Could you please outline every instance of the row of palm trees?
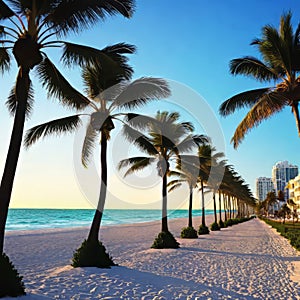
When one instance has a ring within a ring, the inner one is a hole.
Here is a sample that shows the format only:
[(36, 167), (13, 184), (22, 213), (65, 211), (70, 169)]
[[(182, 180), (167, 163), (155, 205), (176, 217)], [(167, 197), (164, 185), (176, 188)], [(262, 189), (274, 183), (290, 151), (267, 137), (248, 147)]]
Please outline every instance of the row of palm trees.
[[(22, 142), (25, 119), (30, 116), (34, 99), (32, 82), (30, 76), (31, 70), (36, 69), (39, 80), (50, 96), (59, 100), (62, 104), (77, 110), (77, 114), (36, 126), (28, 132), (25, 141), (26, 146), (30, 146), (40, 138), (50, 134), (74, 131), (82, 124), (83, 110), (88, 107), (92, 108), (82, 149), (82, 163), (87, 166), (95, 142), (100, 141), (101, 183), (98, 208), (95, 213), (87, 240), (83, 244), (93, 251), (97, 248), (105, 252), (105, 248), (99, 242), (99, 233), (106, 195), (107, 185), (107, 150), (111, 132), (115, 127), (114, 122), (118, 120), (122, 121), (124, 135), (141, 149), (148, 156), (134, 157), (120, 161), (120, 168), (128, 166), (127, 175), (156, 162), (158, 173), (162, 180), (162, 237), (172, 241), (172, 245), (179, 246), (168, 230), (167, 209), (167, 188), (174, 189), (184, 178), (189, 185), (191, 209), (193, 190), (200, 189), (202, 196), (202, 209), (205, 210), (204, 199), (205, 192), (209, 189), (213, 195), (215, 223), (217, 223), (216, 197), (218, 193), (220, 209), (222, 198), (226, 218), (231, 218), (235, 210), (240, 215), (245, 215), (249, 205), (253, 205), (255, 201), (248, 187), (231, 166), (227, 165), (221, 154), (215, 152), (206, 136), (193, 134), (193, 125), (188, 122), (179, 122), (179, 113), (159, 112), (153, 117), (136, 114), (129, 111), (151, 101), (165, 98), (170, 95), (168, 84), (160, 78), (142, 78), (132, 81), (133, 70), (128, 63), (127, 55), (135, 52), (135, 46), (122, 43), (107, 47), (101, 50), (60, 40), (72, 32), (77, 32), (89, 27), (109, 15), (120, 14), (129, 19), (134, 9), (134, 0), (79, 1), (73, 0), (72, 10), (67, 0), (51, 0), (47, 1), (31, 0), (7, 0), (8, 6), (4, 1), (0, 1), (0, 20), (5, 20), (5, 24), (0, 26), (0, 71), (4, 72), (10, 69), (13, 56), (19, 68), (16, 82), (8, 98), (7, 105), (14, 118), (14, 123), (8, 152), (0, 187), (0, 251), (3, 255), (5, 226), (17, 164)], [(260, 81), (279, 81), (276, 86), (242, 93), (227, 100), (220, 106), (220, 114), (227, 115), (244, 106), (253, 107), (238, 127), (233, 138), (234, 146), (237, 147), (249, 129), (257, 125), (264, 119), (281, 110), (287, 105), (291, 106), (299, 130), (299, 79), (297, 75), (300, 67), (299, 55), (300, 51), (299, 38), (300, 26), (294, 34), (291, 24), (291, 13), (282, 16), (279, 32), (271, 26), (263, 27), (263, 37), (253, 42), (262, 54), (264, 62), (252, 57), (246, 57), (232, 61), (230, 67), (232, 74), (240, 74), (253, 76)], [(63, 49), (62, 62), (68, 66), (78, 65), (82, 71), (82, 77), (88, 95), (84, 95), (71, 86), (44, 51), (50, 47), (59, 47)], [(80, 265), (100, 265), (86, 258), (90, 256), (85, 250), (76, 253)], [(176, 176), (172, 183), (167, 183), (170, 175)], [(206, 227), (205, 220), (205, 213), (202, 213), (202, 225)], [(191, 212), (190, 208), (188, 225), (192, 225)], [(188, 154), (195, 148), (195, 155)], [(193, 162), (197, 157), (199, 164)], [(156, 242), (161, 246), (159, 238)]]

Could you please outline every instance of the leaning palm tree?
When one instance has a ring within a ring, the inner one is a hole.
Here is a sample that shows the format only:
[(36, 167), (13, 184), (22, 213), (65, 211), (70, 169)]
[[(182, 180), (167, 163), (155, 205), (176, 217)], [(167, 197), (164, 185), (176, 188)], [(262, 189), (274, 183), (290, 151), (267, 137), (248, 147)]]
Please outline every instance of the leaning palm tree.
[(295, 118), (299, 137), (300, 135), (300, 127), (299, 110), (298, 106), (300, 97), (300, 79), (299, 75), (300, 67), (300, 42), (299, 40), (300, 26), (294, 31), (291, 23), (291, 13), (282, 15), (280, 23), (279, 30), (269, 25), (264, 26), (262, 30), (262, 38), (254, 40), (251, 44), (258, 47), (258, 50), (262, 57), (262, 60), (250, 56), (234, 59), (230, 62), (230, 72), (234, 75), (243, 75), (251, 77), (261, 82), (277, 82), (276, 86), (271, 86), (243, 92), (232, 97), (221, 104), (220, 109), (220, 114), (226, 116), (233, 113), (238, 109), (246, 107), (250, 108), (248, 113), (235, 130), (232, 140), (234, 147), (237, 148), (249, 130), (258, 125), (264, 120), (281, 111), (288, 106), (290, 106)]
[[(123, 128), (123, 133), (128, 140), (137, 145), (140, 149), (149, 155), (146, 157), (133, 157), (122, 160), (119, 164), (119, 168), (129, 167), (124, 176), (127, 176), (135, 171), (143, 169), (156, 161), (156, 165), (158, 172), (158, 176), (162, 177), (162, 216), (161, 231), (151, 247), (156, 248), (179, 248), (178, 243), (168, 229), (167, 208), (167, 178), (170, 174), (170, 164), (172, 159), (177, 159), (181, 155), (191, 150), (198, 145), (207, 142), (208, 138), (202, 135), (192, 135), (194, 128), (190, 122), (179, 122), (180, 115), (176, 112), (160, 112), (159, 110), (154, 118), (149, 117), (128, 119), (129, 126), (125, 125)], [(147, 134), (142, 134), (140, 130), (148, 130)], [(131, 128), (130, 126), (137, 128), (135, 129)]]
[[(89, 120), (82, 148), (82, 164), (87, 167), (94, 146), (100, 138), (101, 164), (100, 187), (100, 191), (98, 204), (89, 233), (88, 237), (74, 255), (73, 262), (73, 266), (90, 266), (107, 267), (114, 264), (108, 255), (106, 254), (104, 246), (99, 241), (99, 235), (106, 197), (107, 187), (107, 152), (108, 142), (111, 136), (111, 131), (115, 128), (114, 121), (125, 115), (125, 113), (120, 113), (121, 110), (128, 109), (133, 109), (141, 106), (152, 100), (156, 100), (170, 96), (170, 91), (167, 84), (164, 80), (157, 78), (148, 78), (144, 77), (133, 81), (129, 81), (124, 74), (131, 74), (129, 65), (125, 64), (123, 68), (127, 69), (127, 72), (118, 73), (96, 63), (83, 68), (82, 76), (88, 96), (86, 97), (82, 95), (93, 112), (89, 114)], [(45, 123), (34, 127), (28, 131), (25, 140), (25, 144), (27, 147), (31, 145), (41, 138), (53, 134), (57, 134), (76, 131), (81, 122), (81, 118), (87, 114), (83, 114), (77, 114)], [(129, 112), (128, 117), (132, 116)]]
[(85, 1), (75, 0), (71, 2), (67, 0), (51, 0), (47, 1), (35, 0), (6, 0), (8, 4), (0, 0), (0, 19), (2, 23), (0, 27), (0, 69), (2, 73), (9, 70), (12, 63), (11, 53), (17, 63), (19, 69), (15, 85), (11, 92), (7, 102), (9, 110), (14, 116), (14, 124), (0, 188), (0, 253), (3, 253), (4, 234), (9, 204), (22, 141), (25, 119), (32, 107), (33, 97), (33, 88), (30, 76), (30, 71), (35, 68), (39, 80), (48, 91), (49, 95), (59, 99), (61, 103), (70, 107), (79, 109), (89, 105), (75, 89), (74, 90), (45, 53), (46, 48), (55, 47), (63, 47), (63, 61), (72, 64), (74, 59), (82, 63), (86, 60), (91, 61), (97, 53), (93, 49), (62, 41), (61, 38), (72, 32), (79, 32), (90, 27), (100, 20), (104, 20), (107, 15), (121, 14), (126, 17), (130, 17), (134, 7), (134, 0), (125, 0), (121, 2), (116, 0), (109, 0), (101, 1), (97, 0)]
[[(33, 87), (30, 76), (30, 71), (36, 69), (39, 80), (48, 91), (49, 95), (59, 99), (62, 104), (77, 109), (86, 107), (88, 104), (75, 89), (71, 87), (67, 81), (46, 54), (46, 48), (55, 47), (63, 47), (63, 61), (70, 64), (75, 60), (81, 63), (93, 60), (97, 50), (62, 41), (61, 38), (73, 32), (77, 33), (94, 25), (97, 21), (104, 20), (107, 15), (120, 14), (128, 18), (132, 15), (135, 0), (100, 0), (83, 1), (79, 0), (70, 1), (66, 0), (50, 0), (46, 1), (36, 0), (9, 0), (5, 2), (1, 0), (0, 5), (0, 69), (1, 73), (10, 70), (13, 56), (18, 66), (18, 72), (15, 85), (8, 98), (7, 105), (14, 118), (13, 128), (0, 187), (0, 255), (4, 255), (3, 251), (5, 228), (14, 180), (22, 142), (25, 119), (29, 116), (34, 99), (33, 92)], [(113, 61), (102, 56), (102, 60), (106, 60), (114, 65)]]
[(197, 187), (200, 170), (200, 159), (198, 156), (188, 155), (181, 155), (177, 160), (176, 169), (178, 170), (170, 172), (170, 176), (176, 176), (177, 178), (172, 180), (168, 184), (169, 188), (169, 192), (170, 192), (180, 187), (184, 184), (188, 184), (189, 196), (188, 219), (188, 226), (182, 229), (181, 234), (182, 238), (198, 238), (197, 232), (194, 228), (192, 219), (194, 189)]

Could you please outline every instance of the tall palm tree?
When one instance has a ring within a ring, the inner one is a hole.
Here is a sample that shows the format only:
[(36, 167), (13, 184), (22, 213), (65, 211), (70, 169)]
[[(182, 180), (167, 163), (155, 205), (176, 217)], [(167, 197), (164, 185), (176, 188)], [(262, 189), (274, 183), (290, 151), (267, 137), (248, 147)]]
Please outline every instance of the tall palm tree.
[(262, 27), (262, 38), (254, 40), (251, 44), (257, 47), (260, 54), (263, 60), (250, 56), (234, 59), (230, 62), (230, 72), (234, 75), (243, 75), (251, 77), (261, 82), (277, 82), (276, 86), (271, 86), (243, 92), (232, 97), (222, 103), (219, 110), (221, 115), (226, 116), (233, 113), (238, 109), (246, 107), (250, 108), (248, 113), (235, 130), (232, 140), (234, 147), (237, 148), (249, 130), (258, 125), (264, 120), (281, 111), (286, 107), (290, 106), (295, 118), (299, 137), (300, 135), (299, 103), (300, 95), (300, 79), (299, 75), (300, 67), (300, 42), (299, 38), (300, 28), (300, 23), (294, 32), (291, 22), (292, 14), (288, 13), (282, 16), (280, 22), (279, 30), (269, 25)]
[(104, 20), (107, 15), (120, 14), (128, 18), (132, 15), (135, 0), (125, 0), (121, 2), (117, 0), (95, 0), (85, 1), (75, 0), (70, 4), (70, 0), (51, 0), (47, 1), (35, 0), (9, 0), (5, 2), (0, 0), (0, 20), (4, 22), (0, 27), (0, 72), (8, 71), (12, 63), (11, 51), (19, 69), (15, 85), (11, 92), (7, 102), (9, 109), (15, 117), (6, 161), (0, 187), (0, 253), (3, 252), (5, 225), (21, 146), (26, 115), (30, 112), (33, 100), (33, 89), (29, 71), (36, 69), (39, 80), (48, 91), (49, 95), (58, 98), (62, 104), (79, 109), (89, 105), (75, 89), (74, 90), (48, 57), (44, 50), (51, 47), (63, 47), (63, 61), (70, 64), (76, 61), (80, 63), (93, 60), (97, 52), (89, 48), (65, 42), (59, 39), (72, 32), (79, 32), (90, 27), (100, 20)]
[[(132, 130), (128, 125), (124, 126), (123, 131), (125, 136), (130, 141), (137, 145), (140, 149), (149, 155), (146, 157), (133, 157), (122, 160), (119, 164), (119, 169), (129, 166), (129, 168), (124, 175), (126, 176), (136, 171), (143, 169), (156, 161), (156, 165), (158, 172), (158, 176), (162, 177), (162, 222), (161, 233), (159, 234), (152, 247), (157, 248), (178, 248), (179, 245), (173, 236), (169, 231), (168, 227), (167, 210), (167, 178), (170, 174), (170, 164), (172, 159), (177, 159), (180, 154), (184, 154), (192, 149), (196, 146), (208, 141), (207, 137), (200, 135), (192, 135), (194, 128), (190, 122), (179, 122), (180, 115), (176, 112), (162, 112), (158, 111), (155, 118), (146, 117), (139, 119), (128, 119), (129, 125), (137, 128)], [(140, 130), (148, 130), (147, 134), (142, 134)]]
[(200, 185), (199, 189), (201, 192), (201, 199), (202, 219), (201, 224), (198, 231), (199, 234), (208, 234), (209, 230), (207, 226), (206, 227), (205, 214), (205, 185), (209, 179), (209, 175), (211, 171), (211, 163), (212, 157), (211, 159), (213, 149), (211, 145), (207, 144), (202, 144), (198, 149), (198, 156), (200, 159), (200, 170), (198, 180)]
[(177, 161), (176, 167), (177, 171), (170, 172), (170, 176), (176, 176), (177, 178), (173, 180), (168, 183), (169, 191), (170, 192), (181, 186), (185, 183), (188, 185), (189, 193), (188, 221), (188, 227), (183, 229), (181, 233), (181, 237), (186, 238), (197, 238), (197, 231), (193, 227), (192, 217), (193, 205), (193, 201), (194, 189), (197, 187), (200, 170), (200, 159), (198, 156), (190, 155), (180, 155)]
[[(108, 142), (111, 136), (111, 131), (115, 128), (114, 121), (119, 120), (126, 113), (120, 113), (121, 110), (128, 109), (133, 109), (141, 106), (152, 100), (156, 100), (170, 96), (170, 91), (167, 84), (164, 80), (157, 78), (147, 78), (145, 77), (132, 81), (127, 80), (131, 77), (130, 67), (126, 64), (122, 67), (128, 70), (118, 74), (110, 69), (96, 63), (83, 68), (82, 77), (88, 96), (86, 97), (82, 96), (89, 105), (93, 112), (89, 116), (89, 120), (82, 148), (82, 163), (87, 168), (90, 156), (95, 145), (100, 139), (100, 148), (101, 152), (100, 157), (101, 168), (100, 183), (100, 191), (98, 204), (86, 243), (86, 246), (93, 245), (98, 245), (99, 235), (106, 197), (107, 189), (107, 152)], [(40, 138), (52, 134), (57, 134), (75, 131), (81, 123), (81, 117), (87, 114), (77, 114), (67, 117), (51, 121), (34, 127), (28, 131), (25, 140), (25, 146), (30, 146)], [(93, 265), (106, 267), (106, 265), (96, 257), (88, 257), (88, 262), (82, 261), (86, 258), (77, 257), (74, 266), (89, 266)], [(128, 118), (133, 114), (127, 114)], [(124, 74), (130, 75), (127, 78)]]

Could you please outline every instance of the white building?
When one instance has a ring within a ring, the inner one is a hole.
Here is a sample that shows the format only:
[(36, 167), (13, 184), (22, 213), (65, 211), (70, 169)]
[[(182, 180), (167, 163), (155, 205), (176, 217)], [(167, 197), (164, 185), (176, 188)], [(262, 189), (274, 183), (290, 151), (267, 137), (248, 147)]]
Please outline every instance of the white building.
[(292, 179), (296, 177), (298, 174), (298, 166), (294, 165), (288, 163), (288, 161), (281, 161), (283, 162), (278, 162), (273, 166), (272, 171), (272, 179), (274, 187), (276, 194), (278, 194), (278, 191), (283, 191), (285, 195), (285, 201), (290, 198), (289, 197), (289, 190), (287, 187), (288, 182)]
[(296, 210), (299, 216), (300, 214), (300, 175), (298, 175), (298, 176), (288, 182), (289, 194), (290, 198), (288, 198), (293, 200), (293, 201), (296, 205), (295, 207), (289, 206), (292, 209), (296, 209)]
[(261, 201), (265, 200), (266, 198), (268, 193), (274, 191), (274, 186), (271, 178), (264, 177), (260, 177), (256, 179), (256, 197)]

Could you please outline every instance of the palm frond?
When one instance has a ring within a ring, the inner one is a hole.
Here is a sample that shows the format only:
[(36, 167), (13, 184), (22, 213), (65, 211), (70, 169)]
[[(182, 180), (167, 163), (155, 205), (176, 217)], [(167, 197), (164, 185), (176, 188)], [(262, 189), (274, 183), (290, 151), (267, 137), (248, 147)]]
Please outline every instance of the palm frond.
[(130, 126), (138, 130), (144, 130), (150, 127), (152, 123), (153, 124), (157, 124), (158, 123), (156, 119), (148, 116), (135, 113), (127, 113), (126, 115), (125, 113), (124, 119)]
[(125, 167), (130, 166), (129, 168), (124, 175), (124, 177), (128, 176), (128, 175), (132, 174), (137, 171), (141, 170), (150, 165), (156, 159), (149, 157), (131, 157), (133, 158), (128, 158), (120, 161), (118, 165), (118, 169), (120, 170)]
[(240, 109), (246, 107), (250, 107), (254, 105), (263, 95), (269, 92), (270, 92), (270, 88), (261, 88), (240, 93), (228, 99), (222, 103), (219, 109), (219, 113), (223, 116), (226, 116), (233, 113), (238, 109)]
[(72, 108), (82, 109), (89, 105), (90, 101), (83, 95), (71, 86), (67, 80), (64, 77), (50, 60), (46, 56), (41, 63), (37, 67), (37, 73), (43, 86), (48, 90), (48, 95), (58, 99), (62, 104)]
[(115, 45), (109, 46), (101, 50), (82, 46), (79, 46), (72, 44), (76, 49), (69, 51), (65, 59), (68, 64), (72, 63), (72, 65), (75, 63), (83, 66), (82, 77), (86, 87), (86, 91), (91, 98), (96, 100), (100, 98), (106, 101), (112, 101), (122, 92), (125, 87), (122, 81), (131, 79), (133, 72), (133, 68), (128, 63), (128, 58), (124, 54), (130, 54), (135, 52), (135, 47), (124, 43), (120, 43)]
[(253, 57), (247, 56), (245, 57), (231, 60), (230, 63), (230, 71), (232, 75), (236, 75), (240, 74), (241, 75), (252, 76), (256, 79), (260, 81), (267, 81), (274, 80), (278, 79), (278, 74), (271, 69), (261, 61)]
[(10, 69), (10, 65), (11, 59), (10, 61), (10, 56), (6, 48), (2, 47), (0, 47), (0, 71), (2, 74)]
[(274, 114), (282, 110), (288, 102), (288, 100), (283, 93), (277, 92), (275, 91), (268, 94), (263, 95), (259, 101), (255, 104), (238, 126), (231, 141), (236, 149), (237, 148), (245, 136), (248, 131), (257, 126), (264, 120), (268, 119)]
[(136, 130), (125, 124), (122, 130), (125, 137), (127, 139), (131, 142), (137, 146), (143, 151), (144, 151), (150, 155), (156, 155), (159, 153), (158, 152), (151, 142), (148, 137), (144, 135), (140, 132)]
[[(14, 116), (16, 111), (17, 106), (16, 87), (12, 88), (8, 98), (6, 102), (6, 105), (11, 115)], [(30, 83), (28, 93), (26, 111), (26, 117), (29, 118), (33, 109), (34, 97), (34, 91), (32, 86), (32, 82), (30, 80)]]
[(59, 119), (54, 120), (40, 125), (38, 125), (28, 130), (25, 137), (24, 143), (27, 148), (36, 142), (38, 139), (43, 138), (52, 134), (60, 135), (61, 134), (75, 131), (81, 123), (81, 121), (79, 115), (73, 115), (75, 116), (71, 116)]
[(183, 153), (191, 151), (195, 147), (205, 143), (207, 143), (209, 142), (209, 138), (207, 136), (203, 135), (188, 135), (181, 141), (176, 145), (177, 150), (178, 148), (179, 153)]
[(104, 1), (94, 0), (84, 0), (86, 1), (78, 0), (60, 0), (51, 14), (49, 14), (47, 18), (47, 22), (58, 28), (61, 32), (61, 34), (66, 34), (71, 31), (76, 32), (86, 28), (89, 28), (97, 22), (105, 19), (106, 16), (120, 14), (127, 18), (130, 17), (134, 10), (134, 0), (108, 0)]
[(120, 108), (126, 108), (133, 109), (145, 104), (153, 100), (157, 100), (169, 97), (171, 93), (168, 84), (164, 79), (147, 77), (143, 77), (127, 84), (124, 88), (122, 92), (114, 100), (114, 105)]
[(7, 6), (3, 0), (1, 0), (0, 3), (0, 20), (3, 20), (11, 17), (14, 16), (14, 12)]
[(263, 35), (262, 42), (259, 46), (260, 51), (265, 61), (271, 66), (273, 70), (276, 70), (276, 73), (284, 76), (286, 73), (291, 74), (291, 48), (292, 44), (291, 41), (286, 43), (280, 36), (276, 28), (268, 25), (263, 28)]
[(180, 188), (185, 181), (180, 182), (176, 183), (174, 182), (176, 181), (172, 181), (171, 183), (170, 181), (170, 186), (168, 183), (168, 187), (169, 185), (170, 187), (168, 190), (169, 193), (175, 190), (176, 189)]
[(38, 16), (42, 16), (51, 13), (56, 6), (58, 2), (59, 1), (34, 1), (20, 0), (8, 0), (9, 3), (11, 3), (13, 9), (20, 15), (24, 15), (28, 9), (32, 11), (34, 4), (34, 8), (36, 11), (36, 15)]
[(95, 147), (95, 140), (98, 136), (98, 132), (93, 128), (91, 124), (90, 123), (87, 127), (85, 136), (82, 148), (81, 157), (81, 159), (83, 166), (87, 168), (91, 156)]

